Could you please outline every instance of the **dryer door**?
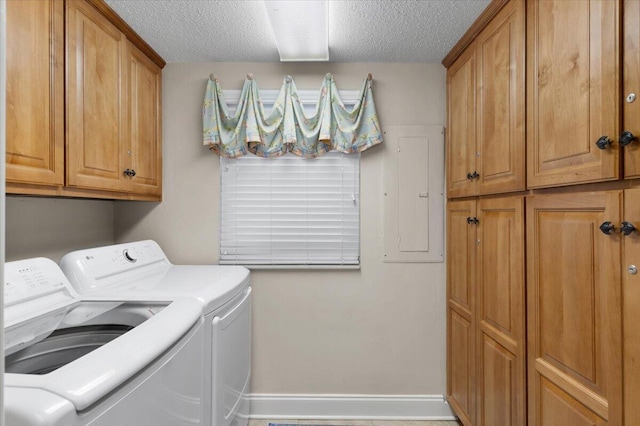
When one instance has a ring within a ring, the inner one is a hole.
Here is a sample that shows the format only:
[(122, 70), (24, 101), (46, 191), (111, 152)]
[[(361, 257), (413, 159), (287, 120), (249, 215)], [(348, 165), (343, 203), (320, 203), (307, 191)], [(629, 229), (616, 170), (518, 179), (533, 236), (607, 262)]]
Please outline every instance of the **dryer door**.
[[(237, 301), (228, 311), (220, 316), (215, 316), (212, 321), (212, 356), (213, 370), (212, 393), (212, 414), (213, 424), (217, 426), (226, 426), (244, 421), (248, 418), (248, 401), (246, 397), (249, 389), (251, 365), (251, 286), (242, 293), (241, 301)], [(236, 415), (238, 419), (234, 422)]]

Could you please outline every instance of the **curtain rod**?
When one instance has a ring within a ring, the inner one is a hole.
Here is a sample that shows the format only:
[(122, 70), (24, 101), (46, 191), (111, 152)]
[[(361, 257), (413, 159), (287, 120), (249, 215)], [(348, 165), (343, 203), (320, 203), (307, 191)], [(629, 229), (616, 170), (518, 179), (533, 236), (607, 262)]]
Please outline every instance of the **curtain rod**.
[[(213, 81), (217, 81), (217, 76), (212, 73), (209, 75), (209, 79)], [(248, 73), (247, 75), (247, 79), (252, 80), (253, 80), (254, 77), (252, 73)], [(368, 73), (367, 76), (367, 80), (372, 81), (373, 79), (373, 77), (371, 73)], [(291, 76), (288, 75), (287, 77), (287, 81), (291, 81)]]

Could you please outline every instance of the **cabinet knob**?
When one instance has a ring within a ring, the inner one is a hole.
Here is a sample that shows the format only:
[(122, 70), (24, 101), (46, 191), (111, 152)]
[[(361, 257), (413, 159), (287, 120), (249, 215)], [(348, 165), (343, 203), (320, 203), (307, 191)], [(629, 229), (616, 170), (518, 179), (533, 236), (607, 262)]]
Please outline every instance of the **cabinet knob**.
[(125, 176), (134, 177), (136, 174), (135, 170), (127, 168), (127, 169), (124, 170), (123, 173)]
[(476, 172), (478, 171), (474, 171), (473, 173), (467, 173), (467, 179), (471, 181), (471, 180), (479, 178), (480, 175)]
[(132, 177), (136, 176), (136, 171), (133, 169), (131, 169), (130, 176)]
[(635, 140), (638, 139), (632, 133), (628, 131), (625, 131), (621, 133), (619, 141), (620, 145), (624, 147), (630, 144)]
[(609, 235), (615, 228), (615, 226), (610, 221), (606, 221), (601, 224), (599, 228), (604, 234)]
[(603, 150), (608, 148), (612, 143), (611, 139), (610, 139), (606, 136), (602, 136), (596, 141), (596, 145), (599, 149)]
[(623, 221), (621, 226), (620, 231), (623, 235), (627, 236), (636, 231), (636, 227), (631, 223), (626, 221)]
[(479, 224), (479, 220), (475, 217), (467, 217), (467, 222), (470, 226), (472, 224), (476, 225)]

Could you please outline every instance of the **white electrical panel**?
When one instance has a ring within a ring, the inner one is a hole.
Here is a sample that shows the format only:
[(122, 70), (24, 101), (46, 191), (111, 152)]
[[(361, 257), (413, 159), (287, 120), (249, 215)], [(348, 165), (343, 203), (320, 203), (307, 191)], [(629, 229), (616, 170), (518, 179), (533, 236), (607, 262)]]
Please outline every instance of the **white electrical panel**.
[(440, 126), (389, 126), (383, 128), (385, 143), (394, 153), (385, 157), (384, 180), (384, 262), (444, 262), (444, 210), (445, 206), (444, 185), (444, 128)]

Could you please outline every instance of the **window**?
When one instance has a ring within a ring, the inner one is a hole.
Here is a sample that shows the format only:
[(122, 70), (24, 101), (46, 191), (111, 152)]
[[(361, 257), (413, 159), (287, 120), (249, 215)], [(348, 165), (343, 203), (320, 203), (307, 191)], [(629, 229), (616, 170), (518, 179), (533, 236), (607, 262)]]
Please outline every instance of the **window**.
[[(249, 154), (235, 159), (220, 158), (221, 189), (220, 264), (258, 265), (358, 265), (360, 248), (359, 167), (360, 155), (331, 152), (318, 158), (306, 159), (289, 154), (276, 158), (263, 158)], [(313, 114), (317, 97), (308, 92), (302, 99), (308, 116)], [(275, 91), (260, 92), (265, 108), (269, 109), (275, 99)], [(340, 93), (347, 107), (355, 103), (357, 92)], [(229, 107), (233, 108), (234, 91), (225, 91), (224, 95)]]
[(348, 155), (332, 152), (315, 159), (305, 159), (289, 154), (282, 157), (269, 159), (248, 155), (234, 159), (221, 158), (221, 263), (260, 265), (269, 264), (314, 265), (359, 264), (359, 155)]

